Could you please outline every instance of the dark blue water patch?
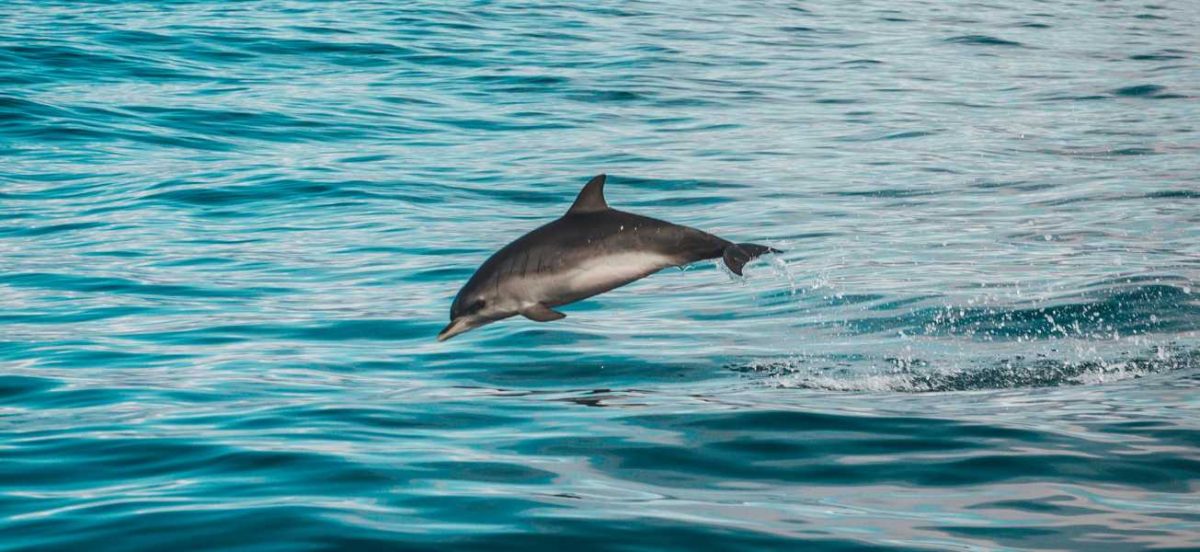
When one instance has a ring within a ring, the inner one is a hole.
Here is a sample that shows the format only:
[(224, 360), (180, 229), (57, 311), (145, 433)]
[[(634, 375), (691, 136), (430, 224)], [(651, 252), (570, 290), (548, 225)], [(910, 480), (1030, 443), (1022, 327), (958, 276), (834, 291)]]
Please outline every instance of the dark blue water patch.
[(339, 162), (346, 163), (369, 163), (387, 160), (392, 156), (379, 154), (381, 155), (370, 155), (352, 156), (339, 159)]
[[(544, 510), (552, 507), (533, 497), (484, 497), (461, 493), (454, 493), (448, 496), (439, 493), (439, 495), (427, 496), (416, 494), (398, 501), (397, 507), (423, 512), (430, 517), (430, 522), (452, 516), (462, 524), (485, 526), (494, 524), (497, 519), (508, 515), (523, 516), (539, 510)], [(457, 482), (461, 485), (466, 482)]]
[(353, 321), (343, 321), (319, 326), (298, 328), (290, 331), (289, 336), (299, 340), (337, 341), (354, 340), (372, 340), (397, 341), (426, 338), (436, 332), (435, 325), (407, 320), (355, 320)]
[[(100, 551), (117, 551), (127, 547), (152, 548), (162, 543), (161, 534), (171, 534), (174, 545), (190, 549), (234, 549), (248, 546), (249, 542), (269, 540), (253, 538), (249, 535), (271, 535), (275, 538), (315, 541), (318, 528), (328, 530), (338, 523), (321, 520), (331, 510), (310, 506), (281, 503), (254, 507), (256, 514), (253, 519), (231, 512), (214, 501), (158, 500), (131, 498), (110, 506), (91, 506), (68, 517), (77, 530), (67, 534), (54, 530), (55, 525), (35, 518), (16, 522), (10, 535), (26, 544), (12, 550), (30, 551), (50, 548), (69, 549), (87, 547)], [(128, 524), (111, 520), (134, 515), (138, 516), (140, 532), (128, 535)], [(221, 534), (211, 534), (214, 525), (237, 529)]]
[(1165, 274), (1134, 274), (1130, 275), (1122, 275), (1090, 282), (1082, 287), (1100, 293), (1105, 293), (1107, 289), (1116, 289), (1137, 287), (1141, 285), (1163, 285), (1176, 286), (1190, 294), (1189, 281), (1186, 277)]
[[(713, 100), (683, 97), (664, 97), (653, 102), (653, 106), (664, 109), (671, 108), (712, 107), (716, 107), (724, 105), (728, 103), (725, 99), (717, 100)], [(740, 97), (752, 98), (753, 94), (739, 94)]]
[(176, 259), (168, 259), (154, 262), (156, 266), (169, 267), (217, 266), (235, 264), (239, 262), (236, 259), (224, 257), (215, 257), (205, 256), (203, 257), (196, 257)]
[[(1168, 420), (1164, 419), (1156, 419), (1154, 420), (1142, 420), (1122, 422), (1115, 422), (1107, 425), (1106, 430), (1115, 434), (1122, 434), (1130, 436), (1144, 436), (1151, 437), (1164, 443), (1185, 448), (1195, 448), (1200, 447), (1200, 431), (1177, 427)], [(1200, 352), (1193, 352), (1193, 363), (1200, 366)]]
[[(926, 529), (941, 531), (953, 535), (967, 536), (977, 539), (983, 539), (1004, 547), (1033, 547), (1038, 550), (1051, 543), (1074, 542), (1071, 538), (1064, 539), (1063, 529), (1055, 529), (1030, 528), (1017, 525), (1007, 527), (999, 526), (991, 526), (985, 527), (966, 525), (961, 526), (945, 525), (938, 525)], [(1069, 531), (1085, 535), (1090, 533), (1099, 534), (1104, 532), (1104, 526), (1092, 525), (1070, 526)], [(1167, 535), (1163, 532), (1146, 531), (1142, 535)], [(1076, 543), (1082, 547), (1089, 539)]]
[[(1154, 350), (1123, 354), (1108, 361), (1056, 359), (1042, 353), (1028, 357), (1020, 355), (970, 366), (954, 365), (943, 366), (915, 358), (880, 358), (885, 367), (867, 370), (855, 368), (860, 362), (849, 364), (836, 357), (741, 360), (728, 364), (726, 368), (753, 378), (778, 378), (791, 388), (852, 392), (944, 393), (1015, 389), (1053, 388), (1087, 385), (1108, 380), (1126, 381), (1164, 374), (1184, 374), (1200, 369), (1200, 350), (1165, 345)], [(1171, 440), (1175, 436), (1163, 435), (1164, 439)]]
[(414, 271), (406, 278), (422, 281), (435, 281), (446, 280), (465, 281), (475, 272), (475, 268), (468, 266), (444, 266)]
[[(691, 419), (682, 419), (666, 415), (633, 418), (629, 420), (643, 425), (648, 422), (652, 426), (658, 428), (664, 425), (687, 432), (698, 431), (705, 435), (714, 435), (718, 433), (733, 434), (741, 427), (753, 428), (754, 432), (759, 434), (784, 433), (801, 428), (811, 431), (824, 431), (838, 433), (877, 433), (917, 440), (922, 436), (949, 435), (944, 430), (948, 427), (964, 428), (976, 433), (976, 437), (1006, 437), (1039, 441), (1039, 434), (1030, 430), (1002, 428), (987, 425), (967, 424), (916, 417), (897, 416), (881, 419), (870, 416), (851, 416), (815, 411), (787, 410), (783, 411), (760, 411), (699, 416)], [(814, 455), (828, 454), (810, 447), (809, 452)]]
[[(850, 68), (875, 69), (877, 66), (884, 65), (885, 62), (873, 59), (857, 59), (841, 62), (840, 61), (839, 66)], [(859, 111), (859, 114), (870, 114), (869, 112), (865, 113)], [(848, 116), (854, 112), (847, 112)]]
[(945, 41), (950, 43), (971, 45), (986, 46), (1015, 47), (1023, 47), (1024, 45), (1020, 42), (1002, 39), (986, 35), (962, 35), (945, 39)]
[(812, 294), (804, 294), (800, 300), (804, 305), (797, 305), (797, 296), (790, 290), (781, 289), (756, 296), (755, 301), (756, 309), (742, 309), (734, 308), (716, 311), (691, 313), (688, 317), (690, 320), (705, 321), (749, 320), (761, 316), (761, 309), (768, 309), (772, 307), (780, 307), (774, 312), (794, 312), (798, 309), (813, 309), (843, 307), (878, 301), (887, 297), (881, 294), (836, 294), (827, 296)]
[[(798, 545), (806, 549), (836, 552), (882, 552), (913, 549), (867, 543), (851, 538), (831, 538), (816, 531), (801, 537), (715, 526), (703, 526), (681, 520), (658, 518), (640, 520), (635, 526), (623, 520), (583, 519), (573, 516), (543, 516), (526, 530), (514, 533), (503, 531), (492, 534), (440, 537), (437, 542), (460, 550), (503, 551), (582, 549), (594, 548), (599, 543), (637, 543), (626, 548), (633, 550), (660, 550), (673, 547), (689, 549), (704, 548), (760, 550), (795, 550)], [(393, 549), (394, 539), (389, 540), (384, 536), (348, 536), (323, 540), (332, 548), (371, 549), (377, 547)], [(428, 547), (433, 543), (423, 539), (401, 546)], [(543, 511), (547, 508), (545, 504), (531, 504), (526, 507)], [(472, 503), (467, 502), (460, 507), (470, 507)], [(572, 498), (567, 494), (559, 498)]]
[(515, 121), (507, 121), (499, 119), (487, 119), (468, 117), (444, 117), (431, 119), (431, 122), (439, 126), (462, 130), (501, 132), (562, 129), (571, 128), (569, 124), (553, 122), (544, 122), (526, 123)]
[(268, 337), (284, 337), (292, 330), (283, 326), (260, 324), (240, 324), (238, 325), (219, 325), (197, 328), (127, 334), (125, 338), (154, 343), (201, 346), (217, 345), (259, 340)]
[[(263, 449), (253, 450), (244, 449), (227, 452), (205, 461), (201, 473), (209, 473), (227, 477), (253, 477), (257, 474), (268, 474), (282, 471), (291, 474), (295, 481), (318, 477), (320, 481), (313, 485), (313, 492), (327, 493), (351, 492), (355, 490), (377, 486), (403, 484), (411, 477), (416, 475), (415, 471), (399, 470), (394, 467), (384, 470), (362, 465), (337, 455), (308, 452)], [(240, 493), (234, 492), (228, 494), (235, 496), (261, 497), (264, 493), (261, 489), (246, 489)], [(278, 495), (283, 493), (267, 491), (266, 495)]]
[(452, 480), (463, 481), (472, 481), (505, 484), (546, 484), (552, 482), (556, 476), (554, 472), (522, 466), (523, 465), (498, 462), (464, 461), (455, 462), (451, 461), (437, 461), (439, 462), (418, 463), (413, 466), (419, 469), (425, 469), (438, 473), (440, 477)]
[(874, 190), (854, 191), (841, 191), (829, 192), (833, 195), (847, 197), (867, 197), (890, 198), (902, 198), (938, 195), (940, 192), (936, 190), (924, 189), (906, 189), (893, 187)]
[(275, 37), (263, 37), (244, 35), (227, 35), (220, 37), (219, 42), (227, 47), (235, 48), (247, 53), (271, 57), (276, 62), (284, 60), (309, 64), (327, 64), (359, 68), (379, 67), (414, 59), (420, 55), (418, 50), (383, 42), (337, 41), (296, 38), (283, 39)]
[(90, 128), (82, 124), (69, 124), (47, 123), (35, 125), (25, 126), (12, 130), (10, 134), (14, 136), (51, 142), (73, 142), (105, 140), (114, 137), (116, 134), (107, 129), (95, 128)]
[(1170, 50), (1163, 50), (1158, 52), (1149, 54), (1137, 54), (1129, 56), (1129, 59), (1139, 61), (1167, 61), (1185, 59), (1187, 58), (1186, 52)]
[(1149, 199), (1200, 199), (1200, 191), (1192, 190), (1165, 190), (1161, 191), (1158, 191), (1146, 193), (1142, 197)]
[(270, 287), (246, 288), (204, 287), (180, 284), (150, 283), (115, 277), (104, 277), (54, 273), (18, 273), (0, 275), (0, 283), (16, 287), (70, 290), (76, 292), (122, 294), (147, 296), (221, 298), (240, 298), (253, 297), (268, 293), (281, 293), (290, 291), (286, 288)]
[(17, 122), (29, 122), (48, 118), (69, 116), (69, 111), (56, 106), (10, 95), (0, 95), (0, 125), (11, 125)]
[(279, 179), (261, 184), (224, 187), (218, 187), (203, 185), (165, 191), (144, 196), (142, 200), (187, 204), (209, 207), (216, 207), (249, 203), (293, 200), (298, 197), (309, 199), (319, 196), (336, 197), (352, 197), (359, 193), (334, 183), (326, 183), (289, 179)]
[(828, 308), (862, 304), (878, 301), (886, 298), (886, 295), (875, 293), (862, 293), (858, 294), (836, 293), (838, 294), (824, 295), (819, 297), (811, 296), (810, 299), (815, 302), (814, 307)]
[(362, 136), (364, 131), (359, 128), (332, 120), (321, 120), (313, 117), (303, 118), (277, 112), (245, 111), (222, 109), (204, 109), (185, 107), (163, 107), (139, 105), (124, 106), (125, 111), (140, 114), (144, 120), (154, 125), (186, 132), (223, 137), (235, 136), (245, 138), (283, 142), (293, 142), (305, 140), (323, 140), (354, 139)]
[[(1092, 361), (1067, 362), (1046, 358), (1027, 359), (1022, 357), (1010, 359), (980, 368), (949, 373), (914, 373), (909, 380), (912, 388), (930, 392), (1049, 387), (1080, 385), (1098, 376), (1131, 374), (1134, 379), (1150, 375), (1178, 371), (1185, 371), (1200, 367), (1200, 357), (1194, 352), (1176, 351), (1164, 357), (1161, 352), (1154, 352), (1139, 356), (1126, 358), (1111, 364)], [(898, 364), (902, 371), (912, 369), (913, 363), (906, 361)]]
[(468, 80), (486, 87), (495, 87), (496, 92), (507, 93), (554, 93), (567, 89), (571, 84), (571, 79), (565, 76), (553, 75), (530, 75), (503, 73), (492, 74), (470, 75)]
[[(250, 450), (212, 444), (199, 444), (191, 440), (159, 437), (115, 438), (110, 439), (82, 440), (40, 439), (24, 449), (24, 453), (12, 456), (0, 470), (0, 484), (11, 485), (17, 482), (22, 485), (34, 484), (70, 487), (78, 483), (70, 469), (36, 469), (36, 459), (48, 450), (65, 457), (74, 459), (95, 478), (108, 479), (134, 476), (144, 480), (169, 476), (215, 474), (233, 478), (253, 478), (256, 474), (286, 472), (295, 480), (320, 476), (320, 482), (314, 489), (324, 488), (325, 492), (343, 487), (396, 483), (401, 474), (393, 469), (386, 475), (358, 466), (334, 455), (278, 450)], [(265, 489), (246, 489), (247, 496), (269, 496), (274, 493)]]
[(10, 197), (24, 199), (83, 197), (92, 197), (104, 184), (95, 182), (109, 175), (86, 170), (56, 171), (52, 170), (46, 171), (40, 170), (33, 173), (24, 173), (20, 175), (21, 180), (29, 182), (37, 182), (68, 183), (62, 186), (56, 186), (32, 191), (22, 194), (12, 194)]
[(145, 307), (127, 306), (107, 306), (103, 307), (70, 309), (70, 312), (30, 312), (26, 313), (16, 312), (8, 312), (0, 313), (0, 323), (42, 324), (53, 325), (95, 321), (149, 314), (153, 309)]
[[(433, 418), (423, 415), (420, 405), (395, 405), (384, 408), (348, 405), (322, 405), (318, 407), (292, 407), (261, 409), (238, 419), (218, 418), (214, 420), (223, 428), (232, 431), (251, 431), (265, 434), (272, 429), (286, 432), (295, 426), (297, 420), (302, 420), (308, 427), (344, 427), (347, 422), (357, 427), (356, 432), (383, 432), (395, 439), (402, 434), (429, 433), (449, 431), (465, 431), (513, 427), (529, 421), (526, 419), (484, 410), (477, 405), (466, 403), (451, 404), (447, 401), (444, 414)], [(356, 440), (361, 439), (360, 435), (331, 435), (330, 439)]]
[(191, 136), (181, 136), (156, 132), (130, 131), (117, 130), (113, 127), (98, 125), (86, 122), (81, 122), (76, 124), (46, 123), (15, 130), (12, 134), (26, 138), (44, 141), (50, 143), (82, 143), (86, 142), (97, 143), (122, 142), (137, 144), (148, 144), (173, 148), (183, 148), (213, 152), (233, 151), (234, 146), (227, 141)]
[[(553, 437), (529, 440), (513, 450), (522, 454), (549, 457), (576, 456), (588, 457), (595, 468), (611, 476), (669, 488), (717, 488), (730, 478), (767, 484), (841, 485), (849, 481), (929, 487), (956, 487), (1008, 481), (1016, 482), (1055, 479), (1078, 481), (1106, 481), (1116, 473), (1132, 487), (1183, 492), (1188, 488), (1171, 474), (1200, 475), (1200, 461), (1175, 455), (1167, 457), (1128, 453), (1121, 444), (1107, 445), (1045, 432), (957, 422), (932, 417), (910, 418), (876, 418), (789, 411), (624, 417), (624, 423), (654, 431), (667, 431), (676, 437), (672, 443), (650, 443), (602, 437), (568, 439)], [(910, 454), (935, 454), (944, 459), (927, 458), (919, 463), (904, 461), (846, 462), (847, 457), (900, 458)], [(1049, 447), (1072, 453), (1011, 455), (985, 452), (1024, 447), (1044, 450)], [(1078, 463), (1078, 452), (1088, 452), (1091, 462)], [(970, 449), (985, 451), (965, 455)]]
[(708, 132), (730, 130), (738, 129), (743, 127), (743, 125), (732, 123), (718, 123), (720, 124), (698, 125), (693, 125), (668, 128), (664, 128), (659, 132), (674, 134), (684, 132)]
[(1152, 148), (1136, 147), (1119, 148), (1103, 147), (1067, 147), (1055, 149), (1048, 149), (1041, 152), (1051, 155), (1073, 157), (1082, 159), (1103, 160), (1113, 157), (1131, 157), (1157, 155), (1161, 155), (1160, 151)]
[(623, 207), (633, 208), (648, 207), (678, 207), (701, 206), (710, 206), (726, 204), (733, 201), (731, 198), (718, 196), (700, 197), (677, 197), (673, 197), (644, 201), (624, 202)]
[(896, 299), (878, 303), (867, 308), (873, 311), (887, 311), (896, 310), (906, 306), (926, 302), (930, 302), (938, 299), (944, 296), (937, 294), (929, 294)]
[[(352, 247), (336, 251), (337, 254), (397, 254), (434, 257), (438, 258), (468, 254), (475, 254), (479, 252), (480, 248), (446, 248), (434, 247), (424, 244), (407, 246), (386, 246), (380, 245), (356, 247)], [(473, 267), (457, 267), (456, 269), (462, 271), (471, 271)]]
[(579, 92), (568, 94), (568, 98), (575, 101), (586, 103), (621, 103), (628, 102), (643, 101), (652, 99), (645, 94), (629, 90), (614, 90), (594, 89), (583, 92)]
[(0, 375), (0, 402), (7, 404), (18, 404), (23, 398), (36, 397), (45, 392), (58, 387), (62, 383), (53, 379), (18, 375)]
[(158, 46), (177, 46), (188, 44), (188, 40), (177, 35), (156, 33), (143, 30), (115, 30), (102, 33), (96, 37), (102, 42), (108, 43), (118, 47), (129, 45), (147, 46), (151, 47)]
[(796, 234), (786, 235), (780, 236), (778, 239), (786, 241), (801, 240), (818, 240), (839, 234), (835, 232), (824, 232), (818, 231), (816, 232), (804, 232)]
[(352, 36), (358, 34), (353, 31), (325, 26), (301, 25), (292, 25), (289, 28), (306, 33), (321, 35), (344, 36)]
[(779, 26), (778, 30), (783, 32), (790, 33), (808, 34), (809, 33), (819, 32), (819, 30), (813, 27), (789, 25)]
[(1162, 85), (1150, 84), (1145, 84), (1141, 85), (1136, 85), (1119, 88), (1112, 91), (1112, 95), (1123, 97), (1160, 99), (1169, 98), (1178, 98), (1183, 96), (1165, 93), (1166, 87)]
[(616, 176), (610, 175), (605, 194), (612, 195), (619, 194), (622, 187), (628, 186), (634, 189), (646, 189), (671, 192), (682, 191), (688, 191), (700, 189), (707, 190), (728, 190), (745, 189), (746, 185), (738, 182), (711, 180), (695, 180), (661, 179), (630, 175), (624, 175)]
[(151, 256), (151, 254), (145, 251), (125, 250), (101, 250), (99, 251), (90, 251), (79, 253), (83, 257), (103, 257), (126, 258), (139, 258)]
[(932, 130), (926, 130), (922, 131), (906, 131), (897, 133), (893, 133), (877, 138), (880, 140), (893, 140), (915, 138), (930, 136), (938, 133), (940, 131)]
[[(720, 371), (720, 364), (715, 361), (698, 361), (691, 364), (647, 361), (628, 354), (589, 354), (574, 360), (565, 352), (570, 349), (560, 346), (551, 352), (531, 358), (521, 354), (522, 349), (513, 349), (510, 358), (489, 358), (470, 355), (480, 365), (461, 374), (463, 378), (485, 387), (529, 389), (560, 389), (565, 385), (595, 389), (607, 389), (614, 386), (674, 382), (695, 382), (728, 377)], [(604, 340), (593, 336), (591, 340), (578, 340), (583, 343), (604, 344)], [(542, 356), (552, 357), (545, 360)]]
[(981, 510), (993, 509), (1004, 510), (1010, 510), (1034, 513), (1067, 516), (1085, 516), (1100, 513), (1100, 510), (1072, 505), (1074, 498), (1066, 495), (1052, 495), (1035, 499), (1017, 500), (1006, 500), (986, 502), (970, 505), (968, 509)]
[(0, 485), (31, 485), (70, 486), (80, 484), (72, 469), (59, 468), (38, 469), (38, 459), (48, 450), (62, 457), (75, 459), (79, 468), (86, 468), (93, 477), (102, 478), (140, 473), (144, 477), (170, 474), (189, 467), (194, 468), (213, 456), (220, 448), (177, 439), (127, 438), (84, 440), (60, 437), (37, 439), (23, 447), (19, 453), (12, 454), (0, 469)]
[(1129, 147), (1127, 148), (1118, 148), (1109, 150), (1107, 154), (1115, 156), (1136, 156), (1157, 155), (1161, 153), (1152, 148), (1134, 147)]
[(36, 226), (0, 227), (0, 237), (37, 237), (52, 234), (92, 229), (107, 226), (105, 223), (97, 222), (74, 222), (70, 223), (55, 224), (42, 226)]
[(1002, 339), (1036, 340), (1075, 337), (1094, 337), (1195, 331), (1200, 328), (1200, 305), (1184, 287), (1169, 285), (1142, 285), (1124, 289), (1105, 288), (1078, 297), (1060, 299), (1053, 304), (1025, 307), (987, 307), (969, 306), (929, 307), (892, 317), (873, 317), (852, 319), (841, 322), (844, 327), (857, 333), (874, 333), (901, 330), (910, 335), (955, 335), (989, 340)]
[(203, 79), (201, 75), (171, 69), (148, 57), (134, 54), (112, 55), (96, 49), (84, 49), (61, 44), (41, 43), (40, 44), (0, 45), (0, 54), (14, 60), (14, 64), (39, 67), (43, 69), (37, 73), (23, 72), (18, 73), (29, 84), (41, 84), (64, 80), (87, 80), (93, 82), (146, 79), (187, 81)]
[[(113, 387), (109, 388), (99, 387), (80, 387), (70, 388), (61, 387), (26, 397), (23, 401), (18, 398), (17, 404), (23, 403), (29, 407), (44, 411), (51, 411), (58, 410), (67, 411), (100, 408), (106, 408), (136, 399), (139, 394), (128, 389)], [(57, 366), (55, 362), (45, 362), (42, 366)], [(107, 427), (111, 429), (114, 425), (106, 420)], [(94, 427), (79, 429), (94, 430), (99, 429)], [(101, 357), (100, 361), (106, 360)]]
[(244, 324), (218, 325), (186, 329), (128, 334), (126, 338), (155, 343), (170, 343), (182, 345), (214, 345), (261, 340), (267, 338), (290, 340), (302, 342), (345, 341), (392, 341), (431, 340), (442, 327), (442, 322), (379, 319), (375, 320), (350, 320), (317, 324), (301, 323), (291, 325), (275, 324)]
[[(15, 359), (27, 358), (36, 360), (40, 366), (86, 369), (98, 366), (105, 366), (109, 368), (144, 368), (176, 364), (180, 362), (195, 357), (193, 353), (159, 353), (113, 348), (113, 346), (100, 346), (93, 344), (83, 344), (55, 343), (29, 348), (27, 354), (10, 354)], [(75, 397), (83, 394), (77, 391)]]
[(564, 212), (569, 205), (568, 201), (571, 196), (563, 193), (549, 190), (541, 191), (501, 189), (494, 186), (470, 190), (471, 194), (482, 198), (486, 201), (494, 201), (512, 204), (549, 205), (561, 206)]
[[(12, 221), (17, 220), (27, 220), (40, 218), (38, 216), (31, 213), (17, 212), (13, 212), (9, 213), (0, 213), (0, 220)], [(11, 195), (0, 192), (0, 199), (13, 199)]]

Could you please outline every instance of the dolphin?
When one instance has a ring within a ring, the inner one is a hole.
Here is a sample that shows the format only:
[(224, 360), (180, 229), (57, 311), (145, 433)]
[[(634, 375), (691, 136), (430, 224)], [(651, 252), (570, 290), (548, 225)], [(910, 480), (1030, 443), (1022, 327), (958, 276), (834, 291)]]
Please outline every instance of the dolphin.
[(721, 258), (732, 273), (740, 275), (745, 264), (758, 256), (779, 251), (762, 245), (732, 242), (693, 228), (610, 208), (604, 197), (605, 174), (600, 174), (589, 181), (563, 216), (528, 233), (499, 250), (483, 263), (456, 295), (450, 309), (450, 322), (437, 336), (437, 341), (444, 341), (472, 329), (517, 315), (539, 322), (559, 320), (567, 316), (552, 308), (579, 301), (633, 282), (668, 267), (681, 267), (701, 260)]

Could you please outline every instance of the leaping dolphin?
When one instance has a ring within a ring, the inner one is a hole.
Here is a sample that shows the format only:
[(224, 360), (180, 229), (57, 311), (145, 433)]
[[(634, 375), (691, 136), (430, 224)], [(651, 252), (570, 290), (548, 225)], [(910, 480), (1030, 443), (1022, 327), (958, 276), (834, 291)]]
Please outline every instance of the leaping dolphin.
[(472, 329), (519, 314), (534, 321), (545, 322), (563, 319), (566, 315), (551, 308), (581, 300), (633, 282), (666, 268), (720, 257), (731, 271), (739, 275), (747, 262), (763, 254), (780, 252), (769, 247), (748, 243), (734, 243), (696, 229), (609, 208), (603, 193), (606, 176), (601, 173), (586, 184), (565, 215), (528, 233), (499, 250), (483, 263), (456, 296), (450, 310), (451, 321), (437, 336), (438, 341), (443, 341)]

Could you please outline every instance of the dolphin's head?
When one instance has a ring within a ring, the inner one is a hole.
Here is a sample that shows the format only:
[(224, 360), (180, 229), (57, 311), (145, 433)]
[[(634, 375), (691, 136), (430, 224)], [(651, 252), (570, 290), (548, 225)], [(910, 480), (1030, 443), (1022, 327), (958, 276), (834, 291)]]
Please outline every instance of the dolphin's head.
[(465, 332), (517, 314), (517, 310), (513, 308), (506, 308), (506, 302), (495, 292), (495, 286), (481, 285), (474, 278), (461, 289), (452, 304), (450, 312), (450, 322), (437, 336), (437, 341), (444, 341)]

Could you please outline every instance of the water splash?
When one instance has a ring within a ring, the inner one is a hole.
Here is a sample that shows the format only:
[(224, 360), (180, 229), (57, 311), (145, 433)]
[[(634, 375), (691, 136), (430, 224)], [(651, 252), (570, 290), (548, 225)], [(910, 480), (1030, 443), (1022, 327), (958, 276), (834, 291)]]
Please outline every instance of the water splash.
[(1162, 374), (1200, 369), (1200, 350), (1167, 345), (1137, 354), (1116, 354), (1117, 360), (1067, 360), (1038, 355), (1033, 358), (1015, 357), (977, 366), (933, 363), (921, 359), (905, 358), (882, 358), (883, 367), (851, 367), (836, 359), (809, 357), (799, 355), (775, 359), (765, 358), (729, 365), (730, 369), (761, 381), (772, 387), (808, 389), (845, 392), (889, 392), (912, 393), (974, 391), (1107, 384)]

